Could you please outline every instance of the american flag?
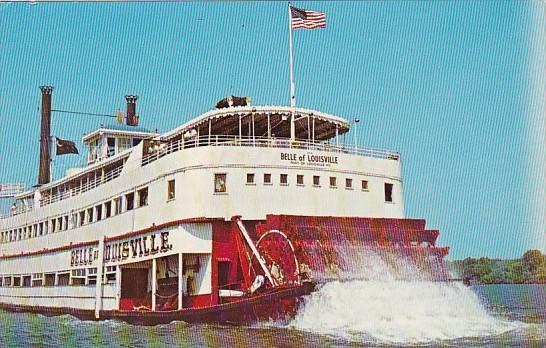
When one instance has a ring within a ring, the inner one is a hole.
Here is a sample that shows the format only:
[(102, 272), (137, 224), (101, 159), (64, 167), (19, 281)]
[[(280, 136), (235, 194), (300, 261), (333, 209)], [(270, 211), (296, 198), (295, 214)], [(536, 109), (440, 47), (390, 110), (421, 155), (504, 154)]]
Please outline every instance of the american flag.
[(326, 21), (325, 14), (321, 12), (312, 11), (308, 10), (300, 9), (294, 7), (290, 7), (292, 24), (292, 29), (307, 29), (326, 28)]

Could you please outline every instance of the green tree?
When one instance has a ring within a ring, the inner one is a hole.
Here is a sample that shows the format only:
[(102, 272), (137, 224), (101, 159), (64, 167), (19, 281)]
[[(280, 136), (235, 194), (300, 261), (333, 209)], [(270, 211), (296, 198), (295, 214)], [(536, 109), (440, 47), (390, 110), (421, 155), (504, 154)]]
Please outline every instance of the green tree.
[(544, 257), (540, 251), (538, 250), (529, 250), (523, 254), (522, 260), (524, 267), (530, 272), (534, 274), (542, 265), (544, 262)]

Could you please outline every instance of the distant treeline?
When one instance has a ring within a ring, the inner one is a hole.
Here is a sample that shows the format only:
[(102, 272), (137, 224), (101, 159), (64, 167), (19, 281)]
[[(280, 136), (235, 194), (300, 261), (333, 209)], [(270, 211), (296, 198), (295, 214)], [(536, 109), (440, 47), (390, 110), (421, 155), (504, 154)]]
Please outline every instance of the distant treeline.
[(546, 254), (542, 254), (539, 250), (529, 250), (519, 259), (511, 259), (507, 260), (497, 259), (491, 259), (484, 257), (476, 259), (474, 258), (467, 258), (463, 260), (452, 261), (448, 261), (448, 267), (460, 277), (484, 284), (497, 284), (508, 283), (512, 284), (531, 283), (546, 283)]

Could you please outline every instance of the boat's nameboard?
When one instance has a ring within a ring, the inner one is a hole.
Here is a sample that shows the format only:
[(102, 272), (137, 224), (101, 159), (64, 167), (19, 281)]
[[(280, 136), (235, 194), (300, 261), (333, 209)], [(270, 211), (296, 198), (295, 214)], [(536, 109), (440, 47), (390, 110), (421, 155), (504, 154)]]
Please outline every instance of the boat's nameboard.
[[(107, 263), (111, 262), (124, 261), (130, 258), (135, 259), (166, 252), (172, 250), (173, 246), (169, 242), (169, 231), (168, 231), (141, 236), (127, 240), (111, 242), (106, 244), (104, 250), (104, 262)], [(87, 266), (93, 265), (94, 261), (98, 258), (98, 243), (97, 246), (88, 246), (72, 250), (70, 267)]]
[(173, 245), (169, 241), (169, 231), (162, 231), (162, 232), (141, 236), (127, 240), (113, 242), (105, 245), (104, 256), (104, 262), (106, 263), (126, 260), (130, 258), (133, 259), (137, 259), (156, 254), (168, 252), (173, 249)]
[[(111, 264), (137, 262), (150, 259), (159, 254), (169, 254), (178, 252), (201, 253), (210, 253), (212, 249), (211, 243), (212, 237), (211, 228), (206, 224), (188, 224), (167, 229), (163, 229), (118, 240), (107, 241), (104, 246), (104, 264)], [(75, 268), (84, 266), (86, 267), (95, 265), (99, 255), (98, 244), (92, 245), (88, 245), (72, 249), (70, 253), (70, 267)]]
[(280, 154), (280, 160), (289, 162), (289, 163), (294, 165), (315, 166), (323, 166), (328, 167), (338, 164), (338, 156), (328, 155), (323, 155), (315, 154), (311, 152), (305, 153), (300, 153), (294, 152), (292, 153), (284, 152)]

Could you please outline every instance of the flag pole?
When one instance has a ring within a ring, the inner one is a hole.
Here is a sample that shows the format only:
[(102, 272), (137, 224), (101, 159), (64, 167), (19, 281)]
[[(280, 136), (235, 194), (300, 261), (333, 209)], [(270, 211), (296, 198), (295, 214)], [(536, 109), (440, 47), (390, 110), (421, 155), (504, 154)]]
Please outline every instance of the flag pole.
[(292, 21), (291, 4), (292, 3), (288, 2), (289, 26), (289, 52), (290, 74), (290, 95), (291, 117), (290, 136), (292, 141), (296, 140), (295, 139), (295, 109), (296, 105), (295, 88), (293, 66), (293, 44)]
[[(49, 157), (50, 163), (50, 169), (51, 181), (55, 181), (53, 179), (53, 167), (54, 163), (53, 154), (53, 143), (55, 140), (55, 146), (56, 144), (56, 137), (54, 136), (52, 137), (50, 137), (49, 146), (50, 144), (50, 159)], [(56, 152), (56, 145), (55, 147), (55, 154)]]

